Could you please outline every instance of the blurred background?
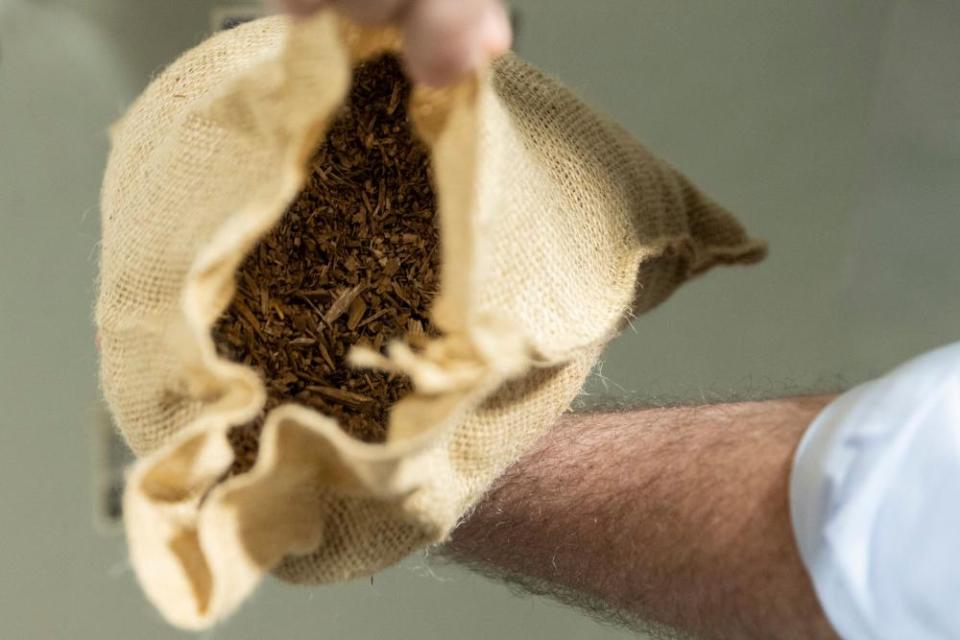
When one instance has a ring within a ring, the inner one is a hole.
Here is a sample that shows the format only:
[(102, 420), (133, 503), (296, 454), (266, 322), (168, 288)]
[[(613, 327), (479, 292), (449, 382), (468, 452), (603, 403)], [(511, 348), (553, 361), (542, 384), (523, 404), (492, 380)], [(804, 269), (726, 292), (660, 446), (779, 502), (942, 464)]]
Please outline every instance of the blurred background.
[[(810, 0), (799, 2), (756, 0), (514, 0), (519, 53), (563, 80), (683, 170), (772, 245), (770, 259), (759, 268), (719, 270), (688, 286), (612, 344), (578, 404), (710, 401), (844, 389), (960, 334), (960, 5), (953, 0)], [(107, 129), (158, 70), (208, 33), (259, 11), (259, 4), (201, 0), (0, 0), (0, 638), (180, 638), (142, 598), (126, 559), (124, 540), (111, 516), (123, 451), (112, 444), (98, 398), (92, 322), (98, 239), (98, 188), (108, 149)], [(418, 555), (370, 580), (323, 588), (292, 588), (271, 579), (240, 612), (204, 638), (621, 638), (632, 634), (596, 622), (579, 612)]]

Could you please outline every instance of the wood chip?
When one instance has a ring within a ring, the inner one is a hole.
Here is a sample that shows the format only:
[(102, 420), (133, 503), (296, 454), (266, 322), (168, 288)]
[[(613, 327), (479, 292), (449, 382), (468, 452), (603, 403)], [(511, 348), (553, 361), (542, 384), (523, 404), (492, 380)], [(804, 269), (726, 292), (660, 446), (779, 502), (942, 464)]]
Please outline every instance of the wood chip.
[(307, 390), (343, 403), (356, 405), (365, 403), (374, 402), (374, 399), (364, 395), (332, 387), (313, 385), (309, 385), (305, 387)]
[(347, 322), (348, 329), (355, 332), (367, 309), (367, 303), (361, 298), (355, 298), (350, 306), (349, 315)]
[(327, 324), (331, 324), (339, 318), (342, 314), (348, 310), (358, 294), (362, 291), (362, 284), (342, 290), (325, 315), (324, 319)]

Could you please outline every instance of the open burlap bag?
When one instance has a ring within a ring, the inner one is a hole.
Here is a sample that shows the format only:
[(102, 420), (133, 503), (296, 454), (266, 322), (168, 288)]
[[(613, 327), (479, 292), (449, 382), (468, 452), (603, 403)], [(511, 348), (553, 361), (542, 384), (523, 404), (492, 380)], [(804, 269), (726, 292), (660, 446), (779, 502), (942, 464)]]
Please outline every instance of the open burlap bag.
[(396, 43), (391, 31), (363, 32), (326, 13), (292, 25), (282, 18), (267, 18), (218, 35), (181, 57), (156, 79), (113, 130), (113, 148), (103, 188), (103, 235), (97, 324), (101, 335), (103, 389), (118, 425), (141, 460), (131, 469), (124, 505), (131, 559), (147, 595), (174, 625), (202, 628), (228, 615), (270, 570), (294, 582), (328, 582), (371, 574), (425, 545), (441, 541), (502, 471), (569, 406), (603, 346), (630, 312), (641, 312), (663, 301), (682, 281), (718, 263), (750, 263), (763, 257), (763, 245), (748, 238), (734, 219), (617, 127), (600, 118), (554, 81), (511, 55), (452, 89), (414, 91), (410, 107), (415, 128), (431, 149), (442, 239), (441, 289), (433, 308), (434, 324), (444, 332), (421, 353), (394, 343), (388, 357), (357, 350), (353, 360), (360, 365), (394, 368), (411, 376), (416, 390), (392, 409), (387, 442), (369, 445), (349, 438), (333, 420), (303, 406), (285, 405), (270, 412), (262, 432), (259, 458), (250, 473), (226, 478), (233, 456), (225, 432), (257, 415), (265, 400), (264, 386), (252, 369), (217, 357), (209, 330), (234, 295), (234, 273), (245, 256), (279, 219), (304, 182), (306, 162), (345, 95), (354, 63)]

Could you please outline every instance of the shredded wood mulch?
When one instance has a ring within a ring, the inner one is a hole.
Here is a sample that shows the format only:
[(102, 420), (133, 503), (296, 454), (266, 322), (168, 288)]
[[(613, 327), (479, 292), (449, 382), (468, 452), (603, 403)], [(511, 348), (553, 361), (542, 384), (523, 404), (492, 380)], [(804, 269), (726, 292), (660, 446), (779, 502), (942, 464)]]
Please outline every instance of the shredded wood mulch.
[(279, 404), (295, 401), (336, 419), (350, 435), (373, 443), (385, 439), (388, 408), (411, 389), (407, 378), (349, 367), (345, 358), (352, 344), (365, 344), (378, 350), (392, 338), (406, 337), (416, 343), (432, 332), (427, 311), (439, 285), (439, 242), (427, 149), (413, 136), (406, 109), (410, 87), (396, 58), (389, 55), (358, 65), (347, 103), (313, 158), (309, 182), (277, 226), (244, 261), (237, 275), (237, 295), (212, 331), (220, 354), (258, 369), (266, 385), (268, 397), (263, 414), (252, 423), (231, 429), (230, 439), (237, 457), (231, 472), (247, 472), (255, 460), (259, 434), (265, 413)]

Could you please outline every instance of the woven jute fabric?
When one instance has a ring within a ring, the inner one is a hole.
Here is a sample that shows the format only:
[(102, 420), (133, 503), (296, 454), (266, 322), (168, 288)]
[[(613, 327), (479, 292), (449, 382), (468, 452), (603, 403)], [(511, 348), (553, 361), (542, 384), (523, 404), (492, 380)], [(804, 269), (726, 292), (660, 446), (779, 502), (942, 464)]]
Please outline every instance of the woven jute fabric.
[(441, 286), (431, 313), (441, 335), (420, 351), (395, 341), (385, 355), (355, 348), (352, 362), (410, 375), (415, 390), (392, 409), (386, 443), (370, 444), (352, 439), (330, 418), (295, 403), (275, 408), (265, 420), (257, 463), (246, 475), (226, 476), (234, 456), (225, 433), (257, 416), (265, 400), (264, 386), (253, 369), (218, 357), (209, 330), (233, 298), (235, 273), (245, 256), (279, 219), (304, 184), (307, 163), (343, 101), (356, 63), (397, 45), (391, 30), (364, 31), (324, 12), (304, 22), (271, 17), (219, 34), (190, 51), (159, 75), (112, 131), (113, 148), (102, 191), (103, 230), (97, 323), (101, 335), (101, 386), (119, 427), (140, 459), (131, 469), (123, 506), (131, 560), (146, 594), (170, 622), (186, 628), (203, 628), (229, 615), (270, 570), (290, 581), (320, 583), (371, 574), (425, 545), (441, 542), (501, 472), (569, 407), (603, 346), (629, 316), (660, 304), (680, 283), (718, 263), (751, 263), (763, 257), (764, 245), (749, 238), (734, 218), (618, 128), (582, 104), (571, 92), (516, 57), (509, 55), (456, 86), (439, 90), (415, 88), (409, 105), (414, 128), (430, 149), (441, 238)]

